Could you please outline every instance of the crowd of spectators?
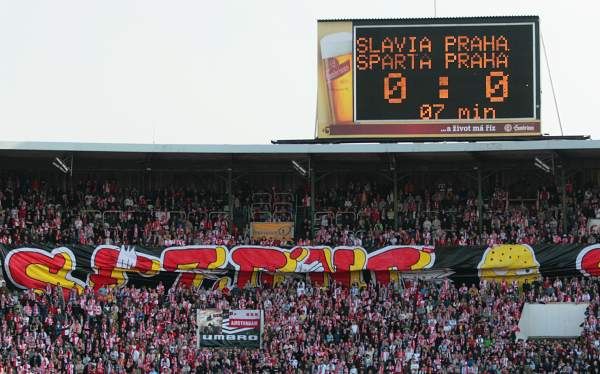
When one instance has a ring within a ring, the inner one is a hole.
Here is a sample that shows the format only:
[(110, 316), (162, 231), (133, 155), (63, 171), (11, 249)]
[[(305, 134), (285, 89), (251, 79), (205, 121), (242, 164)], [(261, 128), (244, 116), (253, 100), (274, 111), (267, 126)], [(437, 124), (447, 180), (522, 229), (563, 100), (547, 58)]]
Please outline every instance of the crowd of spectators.
[[(242, 240), (240, 231), (233, 224), (226, 210), (227, 198), (218, 188), (174, 187), (143, 193), (132, 188), (123, 188), (113, 181), (88, 181), (78, 183), (71, 192), (35, 179), (7, 178), (0, 181), (0, 244), (16, 245), (35, 242), (61, 244), (138, 244), (150, 246), (164, 246), (193, 244), (233, 244)], [(237, 198), (233, 203), (239, 205)]]
[(394, 217), (394, 196), (389, 184), (378, 184), (374, 181), (347, 183), (342, 187), (332, 186), (319, 192), (315, 201), (314, 224), (310, 218), (310, 196), (304, 192), (279, 191), (274, 187), (253, 194), (250, 187), (233, 195), (233, 212), (245, 212), (241, 220), (232, 219), (229, 207), (229, 197), (219, 185), (202, 184), (202, 188), (192, 185), (183, 186), (175, 183), (167, 188), (144, 192), (123, 186), (112, 180), (89, 180), (76, 182), (72, 188), (60, 187), (38, 179), (12, 176), (0, 179), (0, 244), (16, 245), (34, 242), (60, 244), (137, 244), (149, 246), (163, 246), (193, 244), (254, 244), (277, 245), (290, 244), (271, 238), (250, 238), (249, 224), (251, 220), (296, 221), (296, 244), (360, 245), (371, 247), (398, 244), (437, 245), (490, 245), (502, 243), (597, 243), (600, 239), (600, 232), (592, 220), (600, 219), (600, 187), (588, 186), (577, 189), (569, 182), (565, 188), (566, 224), (563, 228), (562, 194), (555, 185), (543, 186), (529, 191), (526, 199), (523, 195), (497, 186), (484, 196), (480, 210), (476, 192), (464, 186), (456, 186), (451, 183), (437, 183), (428, 188), (417, 189), (409, 180), (400, 187), (397, 201), (398, 217)]
[[(306, 373), (317, 374), (352, 373), (506, 373), (510, 372), (581, 373), (600, 373), (600, 299), (598, 278), (557, 279), (539, 281), (520, 288), (517, 284), (480, 282), (478, 286), (455, 285), (447, 280), (439, 282), (418, 280), (347, 288), (336, 285), (322, 289), (300, 280), (289, 279), (276, 287), (246, 288), (220, 291), (197, 288), (165, 288), (162, 284), (153, 289), (127, 287), (106, 289), (96, 294), (89, 289), (80, 295), (73, 292), (67, 298), (59, 288), (48, 287), (45, 293), (29, 291), (11, 291), (0, 285), (0, 373)], [(243, 309), (262, 309), (266, 315), (262, 349), (222, 349), (196, 348), (195, 312), (196, 308)], [(525, 301), (553, 302), (566, 301), (589, 303), (580, 338), (556, 340), (515, 340), (522, 306)]]
[[(48, 288), (45, 293), (11, 291), (0, 284), (0, 372), (15, 372), (119, 373), (123, 372), (186, 373), (308, 372), (321, 374), (372, 372), (382, 373), (479, 372), (600, 372), (599, 280), (594, 278), (539, 281), (522, 289), (515, 284), (481, 283), (477, 286), (455, 286), (450, 282), (414, 281), (347, 289), (337, 285), (324, 289), (292, 279), (274, 288), (249, 288), (220, 291), (184, 288), (137, 289), (132, 287), (106, 289), (97, 295), (90, 290), (64, 298), (62, 290)], [(480, 209), (475, 192), (469, 189), (439, 182), (433, 189), (418, 189), (410, 182), (403, 184), (397, 200), (399, 215), (394, 217), (394, 197), (389, 187), (372, 182), (348, 183), (344, 188), (332, 187), (315, 198), (317, 217), (313, 226), (307, 216), (311, 198), (303, 192), (281, 194), (274, 188), (256, 195), (249, 191), (236, 193), (232, 201), (234, 209), (247, 209), (249, 220), (257, 214), (252, 205), (269, 202), (275, 222), (295, 213), (304, 214), (304, 223), (297, 224), (296, 244), (361, 245), (368, 248), (394, 244), (489, 245), (507, 242), (536, 243), (596, 243), (600, 237), (592, 220), (600, 218), (600, 189), (588, 186), (576, 189), (570, 182), (565, 189), (567, 226), (562, 226), (562, 193), (554, 186), (537, 187), (530, 200), (512, 196), (510, 191), (497, 187), (487, 196)], [(228, 196), (217, 186), (199, 188), (174, 185), (151, 192), (124, 187), (113, 181), (82, 181), (66, 189), (32, 178), (0, 177), (0, 244), (15, 246), (31, 243), (72, 244), (134, 244), (157, 246), (192, 244), (222, 244), (230, 246), (251, 242), (247, 226), (237, 226), (228, 211)], [(195, 349), (194, 309), (215, 307), (225, 309), (265, 309), (264, 348), (257, 350), (231, 350)], [(525, 301), (553, 302), (558, 301), (590, 302), (582, 336), (578, 339), (514, 341), (521, 307)], [(270, 238), (264, 238), (254, 243), (268, 245), (287, 244)]]
[[(555, 186), (544, 186), (529, 192), (528, 199), (518, 195), (513, 196), (510, 191), (496, 186), (482, 201), (480, 214), (476, 191), (441, 183), (434, 188), (417, 191), (412, 183), (408, 182), (398, 192), (398, 217), (395, 223), (393, 193), (389, 186), (381, 187), (374, 183), (368, 182), (363, 184), (350, 184), (344, 189), (332, 188), (316, 200), (317, 220), (314, 237), (317, 242), (338, 245), (362, 245), (368, 247), (378, 247), (397, 244), (417, 244), (444, 246), (487, 245), (506, 243), (522, 243), (527, 244), (550, 243), (558, 244), (577, 243), (591, 244), (600, 241), (598, 226), (592, 220), (600, 218), (600, 188), (588, 187), (575, 190), (570, 182), (565, 185), (565, 214), (567, 226), (563, 227), (562, 192)], [(304, 230), (308, 229), (309, 222), (304, 222)]]

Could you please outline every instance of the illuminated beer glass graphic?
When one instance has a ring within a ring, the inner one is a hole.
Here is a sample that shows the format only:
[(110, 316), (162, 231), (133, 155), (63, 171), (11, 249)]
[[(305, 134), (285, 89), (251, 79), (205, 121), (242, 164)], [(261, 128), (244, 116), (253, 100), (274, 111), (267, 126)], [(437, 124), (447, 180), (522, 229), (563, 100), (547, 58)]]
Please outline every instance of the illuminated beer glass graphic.
[(321, 39), (320, 44), (325, 76), (327, 82), (329, 101), (332, 117), (332, 123), (337, 124), (351, 124), (353, 120), (352, 63), (352, 34), (348, 32), (341, 32), (328, 35)]

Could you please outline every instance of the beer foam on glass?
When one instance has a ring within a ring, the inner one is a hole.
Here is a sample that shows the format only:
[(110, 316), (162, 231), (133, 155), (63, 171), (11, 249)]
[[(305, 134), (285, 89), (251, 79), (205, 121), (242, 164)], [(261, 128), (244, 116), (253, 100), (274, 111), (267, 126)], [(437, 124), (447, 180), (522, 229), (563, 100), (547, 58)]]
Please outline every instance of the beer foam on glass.
[(349, 32), (340, 32), (327, 35), (320, 40), (321, 54), (323, 61), (324, 71), (328, 89), (329, 101), (333, 124), (353, 124), (352, 62), (352, 34)]

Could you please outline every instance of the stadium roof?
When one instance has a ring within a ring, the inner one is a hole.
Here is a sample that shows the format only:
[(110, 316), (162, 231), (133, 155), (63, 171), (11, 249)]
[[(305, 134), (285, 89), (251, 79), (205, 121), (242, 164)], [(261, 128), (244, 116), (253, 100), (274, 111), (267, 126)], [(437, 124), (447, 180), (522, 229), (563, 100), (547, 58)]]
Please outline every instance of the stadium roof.
[(313, 168), (325, 172), (339, 173), (351, 171), (364, 172), (388, 170), (393, 157), (396, 169), (403, 172), (440, 170), (445, 172), (471, 170), (476, 166), (482, 169), (499, 170), (514, 170), (518, 168), (532, 168), (535, 156), (545, 160), (552, 160), (570, 170), (600, 169), (600, 140), (544, 139), (545, 140), (444, 142), (404, 143), (298, 144), (224, 145), (88, 143), (44, 142), (0, 142), (0, 165), (7, 170), (53, 170), (52, 161), (56, 157), (73, 158), (76, 172), (136, 172), (147, 170), (154, 172), (218, 172), (230, 170), (247, 173), (284, 173), (293, 172), (290, 160), (306, 163), (313, 161)]
[(600, 140), (575, 140), (553, 139), (552, 140), (514, 141), (458, 142), (414, 143), (392, 143), (380, 144), (374, 143), (330, 144), (261, 144), (237, 145), (215, 144), (148, 144), (114, 143), (80, 143), (58, 142), (16, 142), (6, 141), (0, 142), (0, 151), (39, 151), (62, 152), (100, 152), (123, 153), (154, 153), (221, 154), (324, 154), (406, 153), (437, 153), (460, 152), (500, 152), (523, 151), (588, 151), (592, 153), (600, 152)]

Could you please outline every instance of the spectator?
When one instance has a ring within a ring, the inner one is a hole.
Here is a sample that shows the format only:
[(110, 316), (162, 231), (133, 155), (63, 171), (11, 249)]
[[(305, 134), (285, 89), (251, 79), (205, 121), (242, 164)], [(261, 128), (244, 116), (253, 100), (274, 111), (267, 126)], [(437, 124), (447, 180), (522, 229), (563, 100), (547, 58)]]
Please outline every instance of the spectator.
[[(247, 288), (227, 293), (218, 291), (180, 287), (166, 292), (161, 289), (109, 288), (104, 296), (87, 291), (63, 302), (60, 289), (51, 288), (44, 294), (0, 288), (0, 373), (19, 367), (24, 372), (171, 372), (229, 373), (244, 372), (288, 372), (296, 370), (312, 373), (379, 372), (494, 372), (523, 370), (553, 372), (598, 372), (600, 348), (600, 299), (598, 278), (565, 278), (536, 282), (520, 289), (515, 285), (482, 282), (478, 285), (455, 287), (447, 280), (442, 282), (407, 280), (401, 283), (385, 285), (370, 284), (360, 290), (356, 284), (348, 290), (335, 283), (326, 290), (290, 280), (275, 287)], [(265, 310), (263, 349), (239, 350), (195, 349), (195, 313), (190, 312), (198, 308), (256, 308)], [(526, 302), (590, 302), (581, 337), (575, 339), (514, 341), (522, 305)]]

